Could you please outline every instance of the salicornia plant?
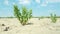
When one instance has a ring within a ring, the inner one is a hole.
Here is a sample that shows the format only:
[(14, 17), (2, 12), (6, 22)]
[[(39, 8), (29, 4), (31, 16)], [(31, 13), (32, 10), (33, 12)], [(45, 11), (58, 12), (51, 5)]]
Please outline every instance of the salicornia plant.
[(31, 9), (28, 11), (26, 7), (22, 7), (22, 11), (21, 12), (18, 8), (18, 6), (14, 5), (14, 14), (18, 19), (22, 25), (26, 25), (29, 18), (30, 19), (32, 16), (32, 9)]
[(53, 13), (49, 14), (52, 16), (50, 17), (53, 23), (57, 23), (55, 22), (57, 21), (56, 14), (51, 14)]

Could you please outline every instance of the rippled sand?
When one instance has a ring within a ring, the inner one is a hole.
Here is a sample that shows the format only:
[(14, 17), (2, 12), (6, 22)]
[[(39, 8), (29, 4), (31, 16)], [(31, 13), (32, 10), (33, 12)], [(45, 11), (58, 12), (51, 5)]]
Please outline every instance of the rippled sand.
[[(28, 21), (29, 24), (28, 25), (22, 26), (16, 18), (1, 18), (0, 21), (0, 34), (60, 34), (60, 18), (57, 18), (57, 22), (56, 23), (52, 23), (50, 19), (48, 18), (40, 19), (40, 20), (37, 18), (33, 18)], [(8, 31), (4, 31), (4, 29), (7, 27), (9, 27)], [(2, 26), (2, 24), (5, 24), (5, 26)]]

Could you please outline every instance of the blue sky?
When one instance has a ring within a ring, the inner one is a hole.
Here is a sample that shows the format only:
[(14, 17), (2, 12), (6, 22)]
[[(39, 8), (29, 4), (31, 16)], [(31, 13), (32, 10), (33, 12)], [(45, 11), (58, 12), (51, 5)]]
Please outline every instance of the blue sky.
[(49, 13), (54, 13), (58, 16), (60, 16), (60, 0), (0, 0), (0, 17), (7, 17), (14, 16), (13, 13), (13, 5), (16, 4), (20, 9), (22, 6), (22, 5), (27, 7), (28, 9), (32, 8), (33, 12), (33, 16), (49, 16), (51, 14)]

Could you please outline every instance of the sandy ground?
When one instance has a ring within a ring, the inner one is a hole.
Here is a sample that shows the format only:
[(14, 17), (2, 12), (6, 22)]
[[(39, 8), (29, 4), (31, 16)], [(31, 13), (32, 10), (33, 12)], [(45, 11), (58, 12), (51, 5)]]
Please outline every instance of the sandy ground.
[[(31, 23), (28, 25), (22, 26), (16, 18), (1, 18), (0, 21), (0, 34), (60, 34), (60, 18), (58, 18), (56, 23), (52, 23), (50, 19), (46, 18), (38, 20), (40, 19), (37, 18), (33, 18), (28, 21), (28, 23)], [(5, 27), (9, 27), (8, 31), (3, 31), (7, 28)], [(2, 26), (2, 24), (5, 24), (5, 26)]]

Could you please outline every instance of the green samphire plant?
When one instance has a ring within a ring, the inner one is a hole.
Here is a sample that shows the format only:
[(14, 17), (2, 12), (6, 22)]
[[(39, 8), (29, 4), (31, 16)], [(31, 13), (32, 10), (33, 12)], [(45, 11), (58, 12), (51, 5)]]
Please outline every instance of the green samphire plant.
[(22, 25), (26, 25), (28, 20), (32, 17), (32, 9), (28, 10), (27, 9), (26, 7), (22, 7), (22, 10), (21, 11), (19, 10), (17, 5), (14, 5), (14, 14), (20, 22)]
[(56, 14), (52, 14), (51, 12), (50, 16), (52, 17), (50, 17), (53, 23), (56, 23), (57, 19)]

